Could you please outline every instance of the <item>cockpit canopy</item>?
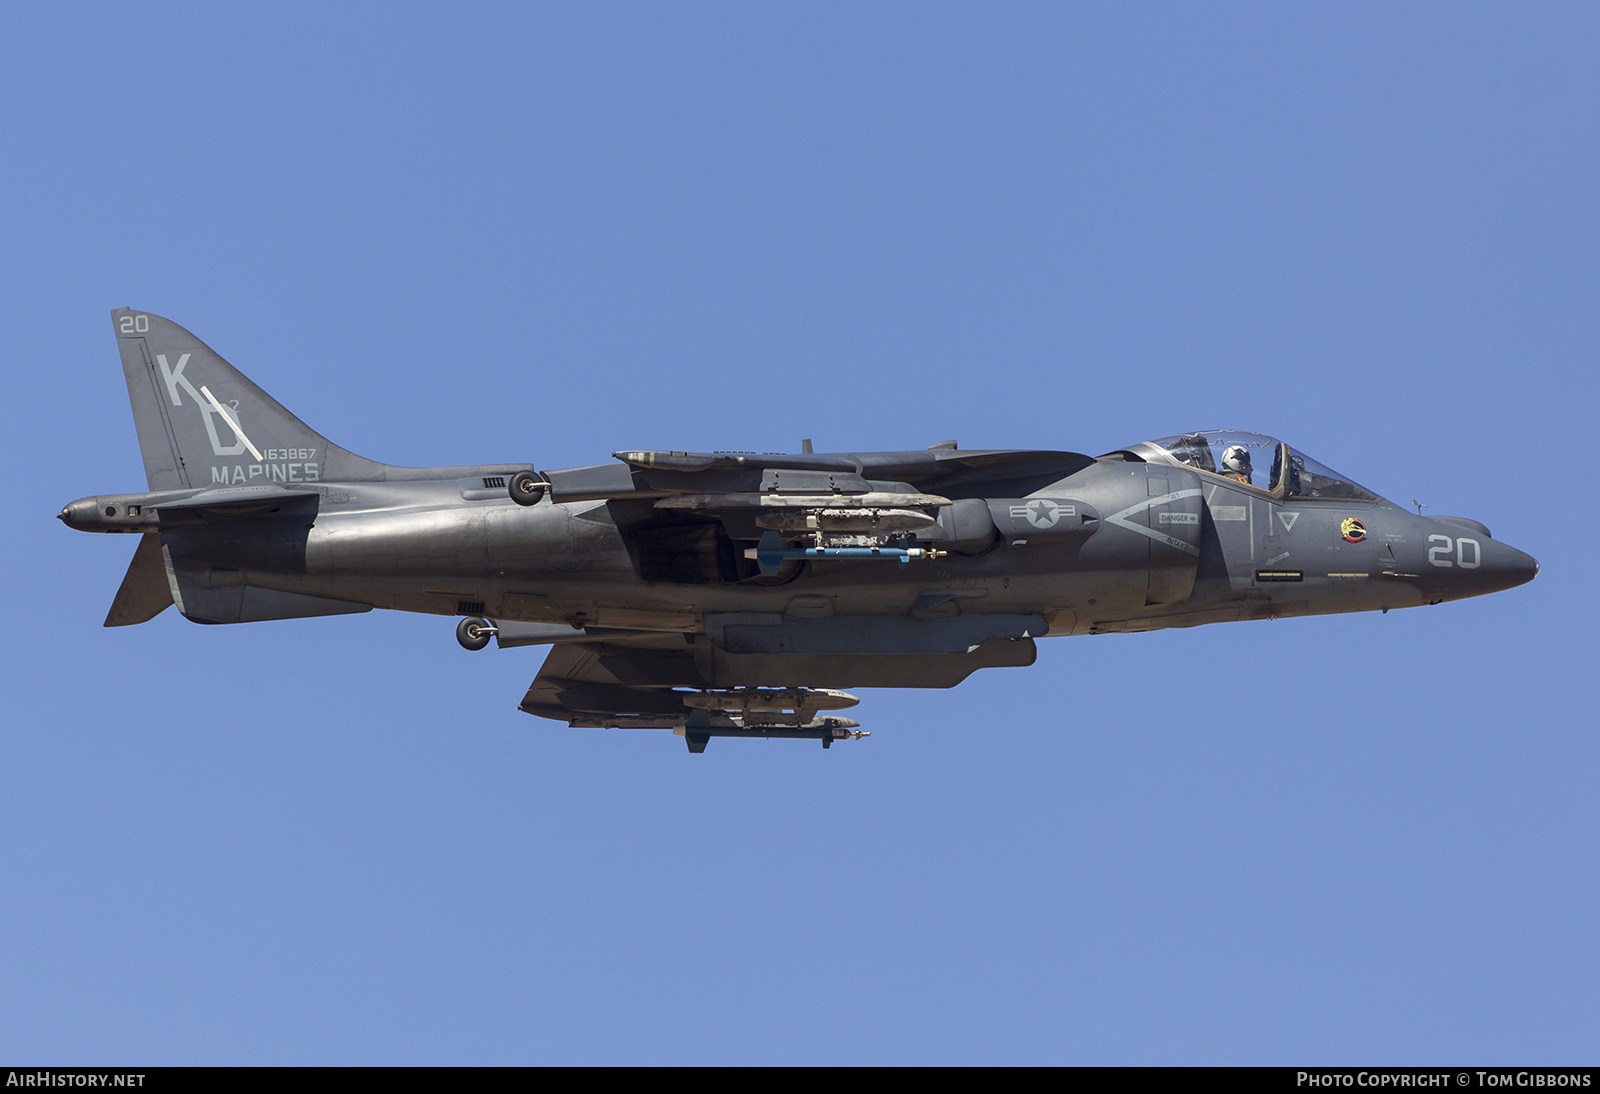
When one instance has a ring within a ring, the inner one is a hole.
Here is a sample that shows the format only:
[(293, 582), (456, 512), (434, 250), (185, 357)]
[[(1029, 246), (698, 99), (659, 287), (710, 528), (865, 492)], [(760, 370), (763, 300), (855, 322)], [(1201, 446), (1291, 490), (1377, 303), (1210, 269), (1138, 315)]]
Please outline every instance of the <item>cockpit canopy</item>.
[(1379, 501), (1378, 496), (1274, 438), (1255, 433), (1232, 430), (1214, 430), (1169, 437), (1133, 446), (1130, 451), (1148, 461), (1175, 463), (1257, 489), (1274, 497), (1369, 502)]

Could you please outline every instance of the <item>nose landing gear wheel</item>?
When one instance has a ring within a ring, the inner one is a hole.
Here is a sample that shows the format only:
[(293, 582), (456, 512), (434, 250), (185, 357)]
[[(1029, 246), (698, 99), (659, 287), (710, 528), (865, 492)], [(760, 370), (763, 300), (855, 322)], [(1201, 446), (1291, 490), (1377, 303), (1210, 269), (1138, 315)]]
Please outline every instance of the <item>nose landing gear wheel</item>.
[(486, 619), (469, 617), (461, 620), (456, 629), (456, 638), (461, 646), (470, 651), (483, 650), (497, 632), (497, 628)]

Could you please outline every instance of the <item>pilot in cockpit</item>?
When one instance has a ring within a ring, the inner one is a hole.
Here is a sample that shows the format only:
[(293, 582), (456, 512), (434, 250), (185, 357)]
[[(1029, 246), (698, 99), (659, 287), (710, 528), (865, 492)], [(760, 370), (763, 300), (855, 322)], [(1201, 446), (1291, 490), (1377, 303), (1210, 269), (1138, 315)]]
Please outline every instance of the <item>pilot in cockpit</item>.
[(1253, 485), (1251, 458), (1249, 451), (1243, 445), (1232, 445), (1225, 449), (1221, 460), (1222, 473), (1248, 485)]

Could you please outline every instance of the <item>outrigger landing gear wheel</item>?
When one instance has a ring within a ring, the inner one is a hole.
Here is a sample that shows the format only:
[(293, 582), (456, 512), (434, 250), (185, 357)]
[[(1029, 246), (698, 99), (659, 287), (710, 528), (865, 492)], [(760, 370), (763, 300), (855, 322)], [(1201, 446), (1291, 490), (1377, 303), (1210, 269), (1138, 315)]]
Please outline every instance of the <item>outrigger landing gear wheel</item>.
[(509, 478), (508, 489), (511, 499), (519, 505), (531, 506), (542, 500), (548, 485), (530, 471), (520, 471)]
[(461, 620), (456, 629), (456, 638), (461, 646), (470, 651), (478, 651), (485, 648), (498, 630), (493, 624), (482, 618), (469, 617)]

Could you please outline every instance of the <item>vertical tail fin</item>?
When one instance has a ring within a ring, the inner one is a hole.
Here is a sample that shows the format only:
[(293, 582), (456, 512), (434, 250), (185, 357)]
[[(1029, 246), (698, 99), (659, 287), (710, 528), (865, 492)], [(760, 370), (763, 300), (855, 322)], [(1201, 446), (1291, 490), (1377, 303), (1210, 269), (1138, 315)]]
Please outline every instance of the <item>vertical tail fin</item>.
[(187, 330), (165, 318), (123, 307), (111, 312), (150, 490), (202, 488), (217, 484), (255, 484), (318, 481), (376, 481), (386, 478), (387, 466), (352, 454), (313, 431)]

